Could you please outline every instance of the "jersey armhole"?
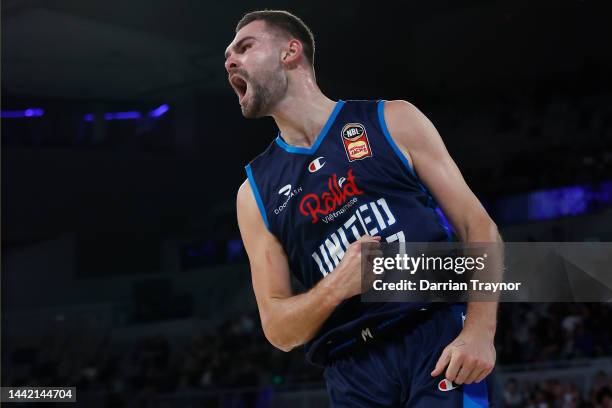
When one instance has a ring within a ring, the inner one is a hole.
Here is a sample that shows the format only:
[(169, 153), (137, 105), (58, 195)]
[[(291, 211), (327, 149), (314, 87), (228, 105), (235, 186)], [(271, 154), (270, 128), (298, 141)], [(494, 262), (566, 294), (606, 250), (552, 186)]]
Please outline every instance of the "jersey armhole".
[(418, 177), (414, 169), (408, 160), (399, 147), (393, 139), (388, 129), (384, 116), (384, 106), (385, 100), (379, 100), (377, 103), (377, 110), (379, 123), (382, 131), (385, 137), (393, 150), (408, 170), (416, 180), (420, 182)]
[(264, 205), (254, 178), (250, 164), (247, 164), (245, 168), (249, 182), (251, 186), (251, 189), (256, 200), (257, 205), (262, 216), (262, 218), (268, 230), (271, 231)]
[(408, 160), (390, 134), (384, 116), (384, 106), (385, 100), (379, 100), (377, 103), (377, 110), (379, 123), (382, 131), (390, 146), (410, 173), (415, 179), (421, 189), (428, 196), (428, 205), (436, 214), (439, 220), (439, 224), (443, 227), (447, 235), (447, 239), (450, 243), (453, 239), (453, 229), (430, 192), (423, 184), (420, 180), (414, 169)]

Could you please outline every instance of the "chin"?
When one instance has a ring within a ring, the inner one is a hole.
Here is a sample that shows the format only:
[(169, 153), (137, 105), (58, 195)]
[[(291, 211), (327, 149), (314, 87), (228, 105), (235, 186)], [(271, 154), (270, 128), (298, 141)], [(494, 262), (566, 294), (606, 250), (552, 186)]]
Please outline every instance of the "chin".
[(240, 105), (242, 115), (246, 118), (254, 118), (255, 116), (252, 107), (252, 103), (251, 105), (246, 97), (245, 100)]
[(241, 109), (243, 117), (248, 118), (257, 118), (258, 116), (253, 111), (248, 109), (248, 107), (241, 106)]
[(260, 109), (258, 110), (254, 109), (253, 105), (252, 104), (250, 105), (246, 104), (241, 106), (241, 110), (244, 117), (247, 118), (260, 118), (266, 116), (264, 113), (264, 109)]

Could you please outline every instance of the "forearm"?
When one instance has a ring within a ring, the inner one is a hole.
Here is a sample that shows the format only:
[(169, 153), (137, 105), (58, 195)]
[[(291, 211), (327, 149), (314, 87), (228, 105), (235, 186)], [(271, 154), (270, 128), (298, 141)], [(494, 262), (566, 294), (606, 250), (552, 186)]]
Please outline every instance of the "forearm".
[[(466, 228), (465, 239), (467, 243), (484, 243), (491, 244), (487, 251), (487, 268), (480, 273), (489, 281), (503, 281), (503, 261), (504, 251), (502, 239), (494, 223), (488, 217), (485, 220), (472, 224), (471, 228)], [(480, 335), (489, 337), (493, 339), (496, 330), (498, 305), (497, 296), (492, 300), (489, 296), (490, 301), (484, 301), (475, 294), (476, 300), (468, 302), (467, 313), (464, 328), (468, 331), (473, 330)]]
[[(311, 340), (317, 333), (336, 307), (344, 300), (362, 293), (361, 271), (362, 267), (362, 243), (376, 244), (380, 243), (380, 236), (371, 236), (365, 235), (349, 245), (337, 267), (306, 293), (290, 297), (288, 288), (276, 293), (287, 293), (286, 297), (270, 295), (263, 299), (258, 299), (264, 332), (269, 341), (281, 350), (288, 351)], [(368, 258), (373, 256), (381, 251), (374, 249), (367, 254)], [(266, 291), (255, 291), (263, 295)]]
[(486, 336), (493, 340), (495, 335), (497, 320), (497, 315), (498, 303), (495, 302), (472, 301), (468, 303), (466, 318), (464, 324), (464, 330), (477, 332), (482, 336)]
[(305, 343), (313, 338), (324, 323), (341, 301), (333, 286), (333, 273), (322, 280), (308, 292), (286, 298), (271, 298), (266, 305), (266, 313), (262, 315), (262, 325), (267, 338), (274, 346), (284, 351), (288, 351)]

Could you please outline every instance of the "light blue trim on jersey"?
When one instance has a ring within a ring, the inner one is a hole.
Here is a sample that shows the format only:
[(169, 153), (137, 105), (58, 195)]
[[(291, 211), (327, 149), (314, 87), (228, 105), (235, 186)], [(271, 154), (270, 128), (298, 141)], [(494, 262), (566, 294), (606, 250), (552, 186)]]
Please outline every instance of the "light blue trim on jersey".
[(258, 189), (253, 176), (252, 171), (250, 164), (245, 166), (245, 167), (248, 178), (259, 209), (261, 213), (264, 222), (268, 230), (270, 230), (270, 228), (264, 205), (262, 200)]
[(336, 104), (334, 109), (330, 115), (326, 123), (316, 139), (314, 144), (310, 147), (302, 147), (292, 146), (288, 144), (281, 138), (280, 133), (275, 140), (280, 147), (288, 152), (293, 153), (308, 155), (314, 154), (323, 141), (334, 122), (345, 102), (343, 100), (339, 100)]
[(379, 100), (377, 104), (377, 109), (379, 121), (381, 127), (384, 135), (387, 140), (396, 154), (415, 178), (419, 184), (423, 191), (427, 192), (425, 188), (421, 183), (415, 171), (405, 155), (401, 151), (391, 136), (388, 130), (384, 116), (384, 100)]
[[(487, 381), (483, 380), (479, 383), (465, 384), (462, 386), (463, 398), (463, 408), (489, 408), (489, 403), (488, 392), (486, 382)], [(458, 327), (463, 327), (464, 323), (464, 318), (466, 311), (466, 305), (462, 303), (452, 304), (451, 309), (453, 317)]]
[[(393, 139), (387, 127), (384, 115), (384, 100), (379, 100), (377, 103), (377, 110), (379, 122), (384, 135), (390, 145), (396, 154), (415, 179), (421, 189), (428, 197), (428, 204), (435, 212), (435, 208), (439, 208), (429, 191), (421, 182), (414, 169), (406, 157), (402, 152), (399, 147)], [(436, 211), (436, 216), (438, 217), (440, 226), (445, 230), (447, 237), (447, 241), (451, 242), (453, 239), (451, 230), (447, 224), (445, 217), (442, 218)]]
[(468, 384), (463, 385), (463, 408), (489, 408), (488, 390), (487, 392), (486, 380), (482, 380), (481, 382)]

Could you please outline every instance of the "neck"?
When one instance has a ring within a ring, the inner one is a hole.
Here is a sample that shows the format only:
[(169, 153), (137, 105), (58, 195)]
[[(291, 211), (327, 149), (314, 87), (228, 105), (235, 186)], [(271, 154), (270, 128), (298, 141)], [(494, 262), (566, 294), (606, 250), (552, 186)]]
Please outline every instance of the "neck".
[(313, 77), (307, 76), (298, 81), (291, 81), (285, 96), (276, 106), (271, 115), (275, 121), (285, 141), (290, 145), (302, 147), (309, 147), (313, 144), (332, 112), (336, 103), (323, 94), (314, 81)]

